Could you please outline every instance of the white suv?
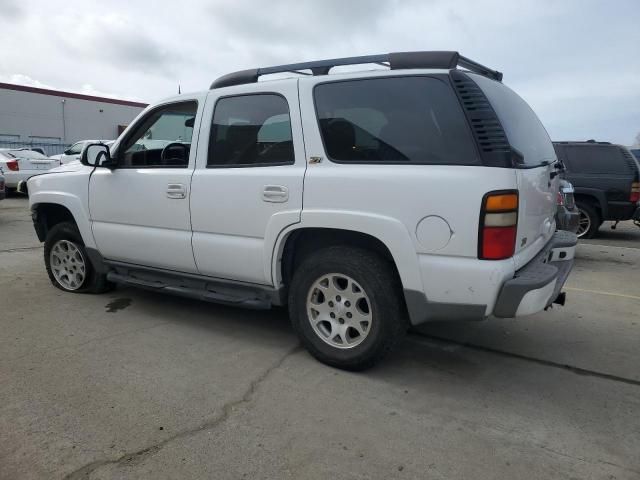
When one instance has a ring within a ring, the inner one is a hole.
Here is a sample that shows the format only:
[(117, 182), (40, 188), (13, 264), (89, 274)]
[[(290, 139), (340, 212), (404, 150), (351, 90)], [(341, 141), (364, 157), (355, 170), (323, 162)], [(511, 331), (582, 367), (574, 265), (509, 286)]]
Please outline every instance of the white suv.
[[(510, 317), (531, 314), (565, 300), (561, 289), (572, 267), (576, 238), (572, 233), (554, 231), (559, 164), (546, 130), (528, 105), (501, 82), (502, 74), (452, 52), (406, 52), (304, 63), (236, 72), (217, 79), (208, 91), (176, 96), (145, 109), (110, 149), (98, 143), (84, 149), (82, 162), (29, 180), (30, 202), (38, 237), (45, 242), (45, 262), (52, 284), (68, 292), (105, 291), (115, 282), (206, 300), (254, 308), (288, 305), (293, 326), (309, 351), (321, 361), (340, 368), (363, 369), (378, 361), (410, 326), (433, 320), (479, 320), (489, 316)], [(329, 75), (334, 66), (372, 64), (378, 69)], [(258, 82), (259, 76), (289, 72), (293, 77)]]

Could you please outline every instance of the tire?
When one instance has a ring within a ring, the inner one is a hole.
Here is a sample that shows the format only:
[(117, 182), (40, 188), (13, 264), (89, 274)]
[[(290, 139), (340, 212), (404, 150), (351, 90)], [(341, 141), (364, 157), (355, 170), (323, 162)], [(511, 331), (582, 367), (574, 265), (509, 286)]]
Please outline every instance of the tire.
[[(44, 259), (47, 273), (52, 284), (56, 287), (66, 292), (77, 293), (102, 293), (113, 289), (114, 285), (106, 280), (106, 276), (97, 272), (91, 263), (80, 234), (75, 224), (71, 222), (63, 222), (57, 224), (47, 232), (44, 247)], [(65, 263), (61, 263), (61, 257)]]
[(576, 205), (580, 213), (579, 225), (577, 234), (579, 238), (588, 239), (594, 238), (597, 234), (599, 228), (603, 221), (595, 208), (590, 203), (577, 202)]
[(359, 248), (332, 246), (315, 252), (306, 257), (296, 269), (291, 284), (288, 300), (291, 322), (305, 348), (318, 360), (328, 365), (342, 369), (356, 371), (370, 368), (384, 357), (407, 330), (408, 326), (399, 279), (391, 263), (375, 253)]

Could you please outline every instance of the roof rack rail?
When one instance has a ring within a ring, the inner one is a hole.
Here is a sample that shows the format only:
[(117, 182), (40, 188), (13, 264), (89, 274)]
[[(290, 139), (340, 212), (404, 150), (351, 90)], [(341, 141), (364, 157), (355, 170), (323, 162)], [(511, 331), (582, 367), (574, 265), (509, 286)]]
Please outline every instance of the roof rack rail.
[(300, 70), (311, 70), (312, 75), (327, 75), (332, 68), (338, 66), (365, 64), (377, 64), (388, 66), (391, 70), (410, 69), (454, 69), (458, 66), (498, 81), (502, 81), (503, 74), (465, 57), (454, 51), (419, 51), (415, 52), (397, 52), (393, 53), (322, 60), (244, 70), (230, 73), (220, 77), (211, 84), (211, 89), (258, 82), (259, 76), (278, 73), (288, 73), (305, 74)]

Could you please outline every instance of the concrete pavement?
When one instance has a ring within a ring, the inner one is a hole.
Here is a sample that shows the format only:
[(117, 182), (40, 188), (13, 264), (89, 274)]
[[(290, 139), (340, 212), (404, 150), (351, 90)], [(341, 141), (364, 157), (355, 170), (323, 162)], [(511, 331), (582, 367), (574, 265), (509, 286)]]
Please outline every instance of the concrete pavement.
[(523, 319), (427, 325), (414, 332), (380, 366), (360, 374), (341, 372), (318, 363), (299, 347), (283, 309), (257, 313), (126, 288), (104, 295), (69, 295), (51, 287), (44, 269), (41, 249), (30, 224), (25, 199), (13, 198), (0, 204), (0, 479), (245, 478), (449, 478), (502, 479), (525, 478), (640, 479), (640, 315), (640, 249), (640, 229), (630, 230), (622, 245), (606, 238), (580, 246), (575, 269), (569, 281), (568, 306)]

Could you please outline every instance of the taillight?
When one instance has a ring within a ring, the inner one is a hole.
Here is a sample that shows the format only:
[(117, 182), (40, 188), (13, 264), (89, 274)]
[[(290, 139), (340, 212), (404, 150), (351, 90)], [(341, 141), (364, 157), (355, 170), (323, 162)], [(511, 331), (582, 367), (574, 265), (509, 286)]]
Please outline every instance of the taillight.
[(640, 199), (640, 182), (633, 182), (631, 188), (630, 201), (633, 203), (637, 203)]
[(557, 194), (557, 205), (559, 206), (563, 206), (564, 204), (564, 198), (563, 193), (559, 192)]
[(19, 171), (19, 165), (17, 160), (9, 160), (11, 161), (7, 161), (6, 164), (7, 168), (12, 171)]
[(479, 259), (498, 260), (512, 257), (515, 251), (518, 213), (518, 191), (497, 191), (488, 193), (484, 196), (481, 210), (478, 255)]

